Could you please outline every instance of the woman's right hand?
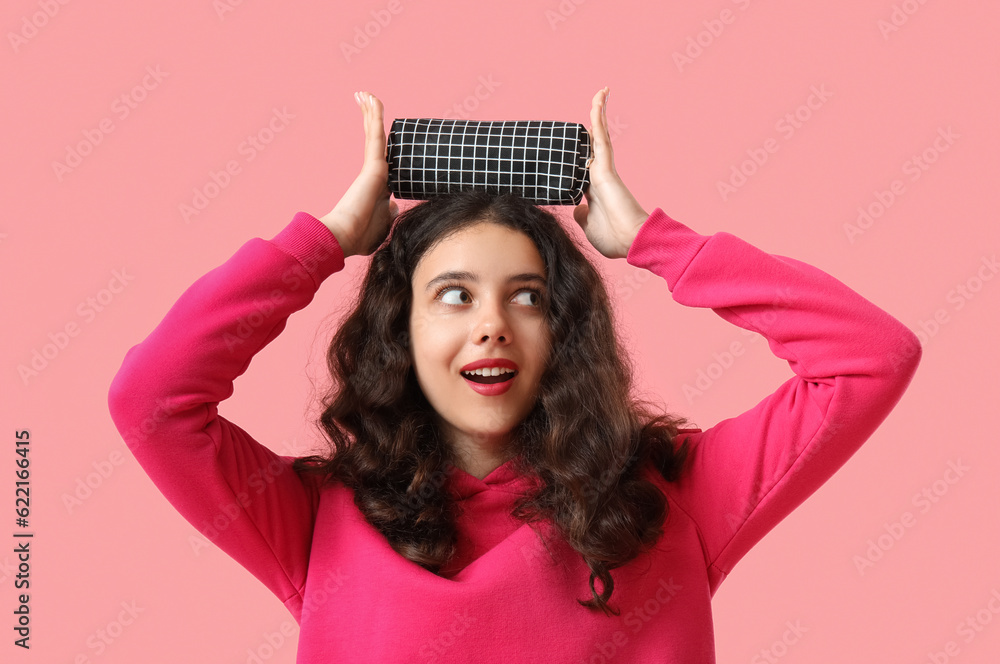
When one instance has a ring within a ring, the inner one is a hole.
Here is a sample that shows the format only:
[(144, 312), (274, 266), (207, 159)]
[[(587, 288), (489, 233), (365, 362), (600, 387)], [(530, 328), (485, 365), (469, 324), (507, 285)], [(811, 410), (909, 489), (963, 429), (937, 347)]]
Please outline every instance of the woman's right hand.
[(344, 252), (344, 257), (355, 255), (370, 255), (378, 248), (387, 236), (392, 223), (399, 211), (398, 205), (392, 200), (388, 184), (387, 141), (384, 126), (382, 102), (368, 92), (355, 93), (355, 98), (363, 113), (365, 139), (364, 162), (360, 173), (331, 212), (320, 219), (333, 233)]
[(591, 244), (604, 256), (610, 258), (626, 258), (636, 235), (649, 216), (625, 185), (616, 170), (607, 119), (607, 102), (609, 91), (607, 87), (597, 92), (592, 100), (590, 133), (593, 141), (594, 160), (589, 167), (589, 184), (585, 192), (587, 202), (577, 205), (573, 212), (574, 219), (580, 225)]

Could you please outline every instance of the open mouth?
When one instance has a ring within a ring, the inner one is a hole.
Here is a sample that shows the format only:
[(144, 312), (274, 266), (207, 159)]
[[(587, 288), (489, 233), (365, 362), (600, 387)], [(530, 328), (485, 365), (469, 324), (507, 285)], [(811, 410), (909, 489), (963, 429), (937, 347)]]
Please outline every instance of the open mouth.
[(514, 378), (517, 374), (517, 372), (513, 372), (503, 373), (496, 376), (486, 376), (475, 374), (471, 374), (462, 372), (462, 376), (470, 381), (482, 384), (494, 384), (508, 381)]

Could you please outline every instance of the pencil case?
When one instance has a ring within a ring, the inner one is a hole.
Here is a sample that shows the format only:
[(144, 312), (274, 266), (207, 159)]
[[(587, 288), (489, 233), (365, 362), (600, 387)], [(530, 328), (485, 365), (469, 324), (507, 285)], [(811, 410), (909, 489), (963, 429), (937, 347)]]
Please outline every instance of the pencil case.
[(590, 135), (582, 124), (556, 121), (481, 121), (431, 118), (394, 119), (387, 141), (390, 191), (396, 198), (424, 200), (436, 195), (451, 193), (469, 188), (492, 189), (504, 192), (516, 192), (538, 205), (575, 205), (580, 203), (589, 181), (588, 160), (591, 155)]

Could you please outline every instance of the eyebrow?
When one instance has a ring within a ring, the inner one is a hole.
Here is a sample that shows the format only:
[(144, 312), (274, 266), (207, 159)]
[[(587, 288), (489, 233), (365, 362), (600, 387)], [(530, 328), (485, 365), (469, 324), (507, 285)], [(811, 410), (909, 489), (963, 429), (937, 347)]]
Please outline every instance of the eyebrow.
[[(451, 281), (464, 281), (479, 282), (479, 274), (467, 271), (448, 271), (440, 274), (428, 282), (425, 288), (425, 292), (431, 290), (434, 285), (442, 282)], [(507, 283), (539, 282), (543, 285), (547, 284), (545, 278), (536, 273), (520, 273), (508, 277)]]

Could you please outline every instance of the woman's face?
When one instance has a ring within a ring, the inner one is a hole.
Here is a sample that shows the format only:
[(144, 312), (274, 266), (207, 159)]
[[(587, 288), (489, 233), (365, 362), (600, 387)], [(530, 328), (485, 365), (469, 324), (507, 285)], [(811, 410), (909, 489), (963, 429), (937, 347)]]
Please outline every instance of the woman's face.
[[(410, 349), (417, 380), (428, 401), (440, 416), (447, 442), (464, 452), (500, 458), (513, 428), (523, 420), (535, 404), (539, 382), (549, 356), (550, 335), (542, 301), (547, 298), (545, 265), (533, 242), (526, 235), (496, 224), (480, 222), (444, 239), (422, 256), (413, 274), (410, 325)], [(462, 369), (480, 360), (505, 360), (516, 368), (512, 379), (495, 383), (511, 374), (494, 377), (464, 377)]]

